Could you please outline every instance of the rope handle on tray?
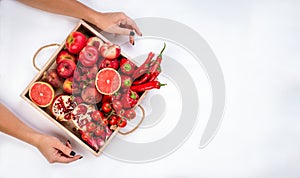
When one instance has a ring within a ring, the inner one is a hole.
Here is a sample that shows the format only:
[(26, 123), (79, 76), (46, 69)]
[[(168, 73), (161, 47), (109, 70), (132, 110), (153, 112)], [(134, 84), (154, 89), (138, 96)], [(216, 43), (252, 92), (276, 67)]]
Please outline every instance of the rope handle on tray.
[(129, 131), (125, 132), (118, 131), (119, 134), (123, 135), (127, 135), (133, 132), (137, 129), (138, 129), (138, 128), (142, 123), (145, 117), (145, 112), (144, 108), (140, 105), (137, 106), (141, 109), (142, 113), (142, 117), (140, 121), (134, 128)]
[(38, 66), (37, 68), (36, 62), (36, 58), (40, 51), (46, 48), (54, 46), (60, 46), (60, 44), (54, 43), (46, 45), (45, 45), (39, 48), (35, 53), (32, 60), (34, 68), (39, 71), (41, 70)]

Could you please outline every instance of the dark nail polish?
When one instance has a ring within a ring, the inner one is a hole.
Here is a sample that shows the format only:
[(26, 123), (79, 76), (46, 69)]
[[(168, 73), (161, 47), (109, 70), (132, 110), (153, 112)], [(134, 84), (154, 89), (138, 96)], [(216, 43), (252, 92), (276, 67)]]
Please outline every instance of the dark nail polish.
[(130, 36), (134, 36), (136, 34), (132, 31), (130, 31)]
[(141, 32), (141, 36), (144, 36), (142, 34)]
[(71, 151), (70, 154), (71, 156), (75, 156), (77, 154), (73, 151)]
[(67, 140), (68, 143), (71, 144), (70, 140)]
[(84, 157), (82, 156), (80, 157), (78, 158), (81, 159)]
[(136, 43), (134, 42), (131, 44), (134, 45)]

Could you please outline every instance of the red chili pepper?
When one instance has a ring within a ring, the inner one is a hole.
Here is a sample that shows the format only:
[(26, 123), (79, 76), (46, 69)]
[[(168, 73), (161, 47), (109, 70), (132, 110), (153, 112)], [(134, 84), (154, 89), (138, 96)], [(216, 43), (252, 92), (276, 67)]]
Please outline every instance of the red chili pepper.
[(147, 90), (154, 89), (160, 89), (161, 86), (165, 86), (167, 84), (162, 84), (158, 81), (150, 81), (152, 82), (148, 82), (140, 85), (131, 86), (130, 90), (131, 89), (133, 91), (139, 92), (143, 92)]
[(162, 60), (162, 54), (166, 47), (166, 45), (164, 42), (164, 46), (160, 53), (157, 57), (156, 60), (150, 62), (150, 64), (149, 64), (151, 68), (149, 69), (147, 73), (143, 74), (141, 78), (136, 79), (133, 84), (134, 85), (139, 85), (144, 83), (148, 81), (154, 81), (157, 77), (158, 75), (161, 71), (160, 65)]
[(133, 79), (135, 79), (139, 77), (145, 73), (146, 73), (149, 68), (150, 64), (151, 61), (155, 54), (152, 52), (151, 51), (148, 55), (147, 59), (144, 62), (137, 70), (135, 70), (132, 76)]
[(136, 79), (133, 83), (133, 85), (139, 85), (146, 82), (150, 79), (151, 76), (150, 73), (147, 73), (143, 74), (140, 78)]
[(157, 71), (153, 73), (150, 77), (148, 81), (155, 81), (160, 73), (160, 70), (157, 70)]
[(152, 74), (157, 71), (160, 66), (160, 65), (162, 61), (162, 54), (166, 47), (166, 45), (164, 42), (164, 46), (160, 53), (157, 57), (153, 64), (153, 65), (150, 70), (150, 72), (149, 70), (150, 74)]

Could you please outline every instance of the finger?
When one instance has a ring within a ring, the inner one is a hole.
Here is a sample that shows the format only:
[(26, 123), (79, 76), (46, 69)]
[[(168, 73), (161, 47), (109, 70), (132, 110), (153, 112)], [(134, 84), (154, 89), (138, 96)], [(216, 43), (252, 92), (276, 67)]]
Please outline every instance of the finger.
[(135, 21), (134, 21), (130, 18), (127, 19), (127, 24), (125, 25), (129, 25), (131, 29), (132, 29), (140, 36), (142, 36), (142, 34), (139, 28), (136, 24)]
[(62, 143), (63, 142), (57, 141), (58, 142), (54, 143), (54, 147), (58, 150), (62, 152), (64, 154), (71, 157), (74, 157), (76, 154), (72, 149)]
[(71, 143), (70, 140), (67, 140), (66, 145), (68, 148), (72, 149)]
[(60, 156), (58, 157), (57, 158), (55, 162), (62, 163), (69, 163), (77, 160), (82, 158), (82, 156), (81, 155), (77, 155), (73, 157)]
[(131, 33), (129, 32), (133, 30), (126, 28), (125, 28), (115, 25), (113, 26), (111, 26), (108, 30), (107, 28), (107, 32), (113, 33), (116, 34), (124, 35), (128, 35)]

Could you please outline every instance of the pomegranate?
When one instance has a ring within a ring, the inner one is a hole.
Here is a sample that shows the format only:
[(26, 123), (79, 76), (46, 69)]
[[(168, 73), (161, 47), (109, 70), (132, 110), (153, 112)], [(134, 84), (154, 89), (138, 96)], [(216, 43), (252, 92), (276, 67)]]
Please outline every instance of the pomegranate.
[(71, 119), (72, 117), (72, 112), (74, 108), (75, 104), (74, 104), (70, 95), (69, 95), (61, 94), (63, 95), (58, 95), (54, 100), (51, 107), (51, 111), (54, 117), (59, 121), (67, 121)]
[(91, 122), (92, 120), (91, 113), (96, 110), (96, 107), (93, 105), (89, 105), (84, 103), (80, 103), (82, 104), (77, 105), (72, 112), (72, 116), (73, 116), (72, 120), (74, 124), (77, 129), (83, 131), (87, 131), (87, 123)]

